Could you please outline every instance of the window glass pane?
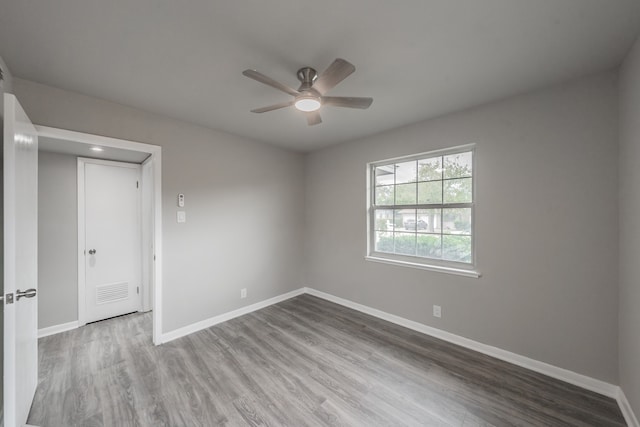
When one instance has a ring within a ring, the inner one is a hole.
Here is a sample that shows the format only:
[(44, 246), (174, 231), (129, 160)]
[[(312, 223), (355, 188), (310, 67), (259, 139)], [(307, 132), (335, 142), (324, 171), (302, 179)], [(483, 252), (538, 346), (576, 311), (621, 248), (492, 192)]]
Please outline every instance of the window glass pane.
[(385, 232), (375, 231), (375, 251), (380, 252), (394, 253), (394, 240), (392, 232)]
[(415, 231), (416, 217), (416, 209), (400, 209), (395, 211), (394, 223), (396, 230), (403, 230)]
[(384, 186), (375, 187), (375, 205), (394, 205), (394, 185), (388, 185)]
[[(374, 211), (370, 232), (373, 236), (370, 250), (377, 252), (420, 258), (421, 262), (428, 263), (425, 259), (471, 263), (473, 256), (472, 239), (473, 231), (473, 151), (452, 154), (428, 154), (422, 159), (399, 161), (395, 163), (372, 167), (374, 186), (372, 207)], [(464, 207), (451, 207), (456, 205)]]
[(463, 178), (461, 179), (453, 179), (444, 181), (444, 203), (472, 203), (472, 178)]
[(442, 167), (442, 157), (434, 157), (434, 158), (418, 160), (418, 181), (425, 181), (438, 180), (442, 179), (443, 168)]
[(414, 160), (409, 162), (399, 163), (395, 165), (396, 180), (395, 183), (398, 184), (416, 182), (417, 178), (417, 161)]
[(395, 180), (394, 173), (395, 169), (394, 165), (387, 165), (381, 166), (375, 168), (375, 186), (384, 185), (390, 185), (394, 184), (394, 178)]
[(396, 232), (394, 238), (394, 250), (395, 254), (410, 255), (416, 256), (416, 234), (412, 233), (406, 233)]
[(467, 235), (471, 235), (471, 208), (458, 208), (454, 209), (443, 209), (443, 215), (444, 233), (448, 234)]
[(441, 258), (442, 254), (441, 247), (441, 236), (434, 234), (417, 234), (417, 256), (423, 257), (434, 258)]
[(444, 156), (444, 178), (451, 178), (468, 177), (472, 176), (472, 152), (466, 152), (464, 153), (460, 153)]
[(375, 212), (375, 230), (380, 231), (391, 231), (394, 229), (393, 222), (393, 217), (394, 211), (390, 209), (377, 209)]
[(442, 258), (446, 260), (470, 263), (471, 261), (471, 236), (443, 235), (442, 240), (443, 249), (442, 250)]
[(417, 184), (413, 183), (408, 184), (395, 185), (395, 204), (397, 205), (416, 204), (416, 196)]
[(441, 209), (422, 209), (417, 211), (417, 231), (420, 233), (440, 233), (442, 229)]
[(418, 183), (418, 204), (442, 204), (442, 185), (443, 181), (432, 181), (430, 182), (422, 182)]

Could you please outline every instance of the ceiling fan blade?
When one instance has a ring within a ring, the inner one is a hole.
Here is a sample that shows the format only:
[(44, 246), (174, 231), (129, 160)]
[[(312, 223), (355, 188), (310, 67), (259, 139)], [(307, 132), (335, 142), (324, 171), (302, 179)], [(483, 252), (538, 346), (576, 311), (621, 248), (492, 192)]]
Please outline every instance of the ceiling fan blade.
[(343, 59), (338, 58), (323, 72), (318, 77), (311, 87), (322, 95), (331, 89), (355, 71), (355, 66), (347, 61)]
[(323, 105), (328, 105), (340, 107), (352, 108), (367, 109), (373, 103), (373, 98), (367, 97), (322, 97), (321, 99)]
[(290, 87), (280, 83), (265, 75), (255, 70), (248, 69), (243, 71), (243, 75), (250, 78), (262, 83), (270, 86), (294, 96), (300, 95), (298, 91)]
[(307, 118), (308, 125), (310, 126), (322, 123), (322, 120), (319, 111), (315, 111), (313, 112), (309, 112), (305, 113)]
[(290, 100), (292, 101), (284, 102), (264, 107), (251, 110), (251, 112), (256, 113), (262, 113), (279, 109), (291, 106), (294, 104), (295, 100)]

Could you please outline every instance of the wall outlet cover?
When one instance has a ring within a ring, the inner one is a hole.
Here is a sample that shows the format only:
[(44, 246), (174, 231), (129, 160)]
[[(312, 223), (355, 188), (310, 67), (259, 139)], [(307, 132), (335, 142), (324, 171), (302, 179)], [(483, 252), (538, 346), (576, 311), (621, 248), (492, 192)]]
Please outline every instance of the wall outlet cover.
[(441, 306), (437, 305), (433, 305), (433, 316), (439, 318), (441, 318)]

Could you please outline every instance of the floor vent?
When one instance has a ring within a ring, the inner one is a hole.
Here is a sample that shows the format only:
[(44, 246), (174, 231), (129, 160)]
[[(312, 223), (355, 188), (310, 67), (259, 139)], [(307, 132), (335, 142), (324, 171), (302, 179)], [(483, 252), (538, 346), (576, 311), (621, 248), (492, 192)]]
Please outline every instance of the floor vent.
[(96, 304), (103, 304), (123, 300), (129, 298), (128, 288), (129, 290), (128, 282), (120, 282), (116, 283), (101, 285), (96, 287)]

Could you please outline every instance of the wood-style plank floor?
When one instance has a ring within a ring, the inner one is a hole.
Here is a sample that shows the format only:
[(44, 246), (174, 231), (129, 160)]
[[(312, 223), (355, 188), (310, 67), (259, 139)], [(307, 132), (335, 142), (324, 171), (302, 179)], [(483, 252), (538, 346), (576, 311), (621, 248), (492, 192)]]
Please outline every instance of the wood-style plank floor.
[(93, 324), (40, 340), (40, 379), (28, 423), (42, 426), (262, 426), (556, 426), (625, 426), (621, 413), (614, 400), (457, 346), (412, 331), (308, 295), (303, 295), (157, 347), (151, 344), (151, 314), (134, 314)]

